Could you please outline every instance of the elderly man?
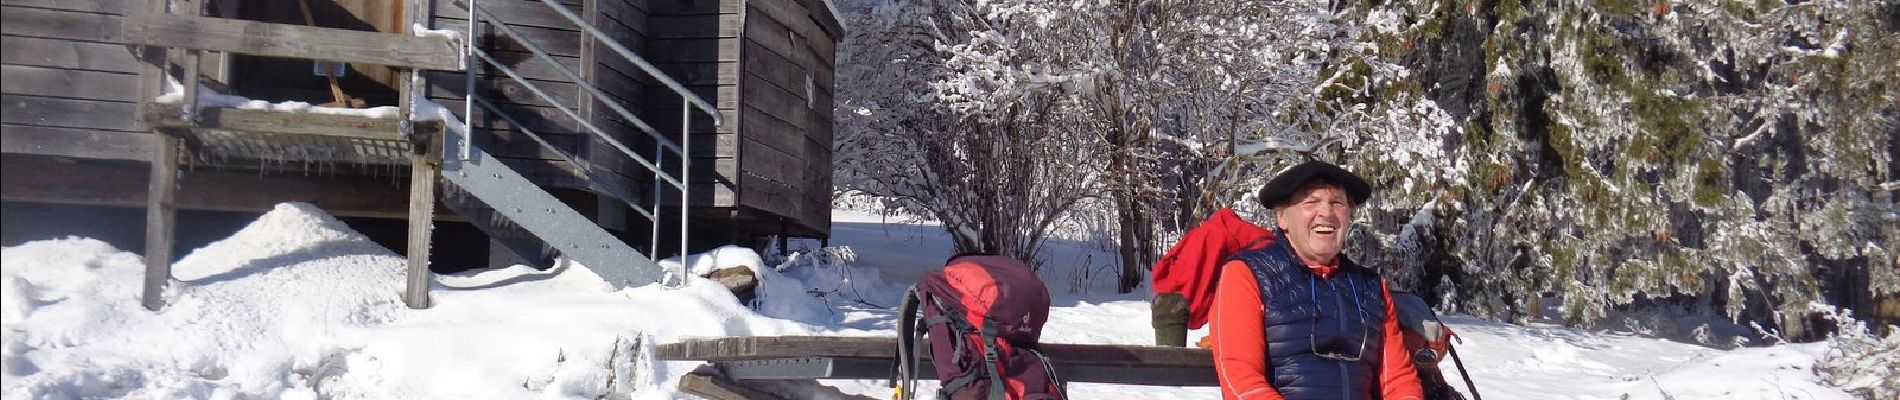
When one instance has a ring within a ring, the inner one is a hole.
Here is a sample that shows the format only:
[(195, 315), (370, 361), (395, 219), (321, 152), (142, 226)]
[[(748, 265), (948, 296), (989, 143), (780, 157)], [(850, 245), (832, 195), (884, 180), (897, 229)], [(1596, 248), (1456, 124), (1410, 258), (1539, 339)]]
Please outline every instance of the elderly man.
[(1367, 201), (1371, 189), (1363, 179), (1334, 165), (1322, 162), (1307, 162), (1288, 169), (1272, 179), (1260, 193), (1260, 202), (1273, 209), (1278, 240), (1268, 247), (1240, 253), (1222, 267), (1210, 317), (1215, 363), (1224, 399), (1365, 399), (1410, 400), (1422, 398), (1420, 381), (1404, 349), (1394, 308), (1384, 281), (1376, 272), (1353, 262), (1340, 252), (1349, 233), (1353, 209)]

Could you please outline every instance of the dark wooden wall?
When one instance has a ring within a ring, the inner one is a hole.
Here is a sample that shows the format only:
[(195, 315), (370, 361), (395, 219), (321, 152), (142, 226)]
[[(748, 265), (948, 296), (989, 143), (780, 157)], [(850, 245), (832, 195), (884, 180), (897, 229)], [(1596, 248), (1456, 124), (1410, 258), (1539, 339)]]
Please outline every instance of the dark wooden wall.
[[(119, 43), (121, 17), (135, 2), (127, 0), (0, 0), (0, 59), (0, 134), (6, 138), (8, 153), (86, 153), (57, 155), (112, 159), (144, 159), (148, 137), (145, 128), (136, 116), (138, 80), (135, 57)], [(88, 146), (70, 146), (72, 142), (96, 144)]]
[[(719, 108), (726, 125), (715, 131), (703, 120), (693, 120), (695, 203), (730, 209), (721, 212), (741, 234), (789, 234), (803, 236), (827, 236), (829, 229), (831, 115), (834, 48), (841, 31), (828, 9), (818, 0), (649, 0), (653, 7), (651, 57), (658, 66)], [(676, 125), (679, 99), (654, 94), (647, 99), (658, 120)]]
[[(137, 59), (122, 43), (120, 26), (126, 13), (144, 4), (143, 0), (0, 0), (0, 79), (0, 143), (4, 143), (4, 179), (0, 179), (0, 197), (7, 201), (133, 207), (144, 207), (153, 140), (149, 129), (138, 116)], [(365, 175), (337, 174), (264, 174), (246, 170), (191, 166), (179, 177), (179, 209), (253, 212), (266, 210), (283, 201), (311, 202), (336, 215), (402, 219), (406, 214), (406, 191), (395, 171), (384, 169)], [(201, 74), (209, 78), (206, 86), (222, 87), (231, 69), (221, 54), (207, 54)], [(212, 1), (206, 12), (215, 17), (235, 14), (237, 1)]]
[(833, 80), (835, 44), (843, 32), (823, 3), (817, 0), (754, 0), (746, 2), (740, 85), (743, 104), (740, 111), (740, 203), (793, 219), (793, 228), (802, 228), (807, 235), (824, 236), (829, 230), (830, 213)]
[[(715, 127), (710, 116), (694, 109), (690, 122), (692, 159), (693, 205), (726, 209), (737, 206), (737, 102), (738, 40), (742, 18), (736, 0), (648, 0), (652, 11), (648, 21), (652, 37), (645, 57), (663, 72), (717, 108), (726, 126)], [(684, 102), (668, 88), (655, 84), (648, 89), (652, 94), (641, 100), (653, 116), (648, 120), (670, 132), (679, 132)]]

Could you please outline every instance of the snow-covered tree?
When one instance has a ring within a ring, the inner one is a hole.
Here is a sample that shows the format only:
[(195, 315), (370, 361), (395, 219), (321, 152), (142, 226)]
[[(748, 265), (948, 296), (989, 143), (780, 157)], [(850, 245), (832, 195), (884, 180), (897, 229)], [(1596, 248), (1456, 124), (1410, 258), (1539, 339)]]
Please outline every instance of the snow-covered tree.
[(1437, 1), (1429, 2), (1368, 2), (1354, 6), (1367, 21), (1400, 21), (1367, 37), (1380, 53), (1420, 73), (1417, 83), (1393, 85), (1390, 92), (1426, 94), (1465, 122), (1455, 151), (1468, 161), (1449, 194), (1447, 256), (1465, 310), (1508, 320), (1542, 314), (1541, 299), (1555, 298), (1560, 316), (1573, 323), (1589, 323), (1622, 306), (1684, 301), (1775, 326), (1801, 337), (1810, 299), (1872, 307), (1875, 302), (1895, 303), (1896, 261), (1887, 244), (1895, 238), (1894, 178), (1899, 95), (1900, 35), (1892, 17), (1900, 6), (1875, 2), (1817, 2), (1631, 1), (1550, 3)]
[(901, 2), (859, 3), (848, 9), (860, 18), (845, 41), (843, 59), (854, 60), (839, 72), (843, 80), (857, 83), (841, 89), (837, 149), (844, 164), (839, 173), (840, 186), (897, 200), (896, 206), (909, 208), (942, 222), (960, 251), (996, 252), (1032, 261), (1050, 226), (1078, 201), (1095, 194), (1101, 164), (1095, 161), (1100, 149), (1079, 123), (1087, 110), (1080, 108), (1074, 97), (1087, 74), (1075, 74), (1030, 61), (1033, 57), (1007, 44), (1009, 39), (982, 28), (989, 22), (966, 3)]
[[(1741, 2), (1706, 0), (1506, 2), (1431, 0), (1313, 2), (1268, 0), (1050, 2), (1022, 0), (865, 2), (870, 29), (853, 30), (841, 68), (840, 187), (909, 199), (937, 215), (980, 249), (985, 225), (1029, 227), (991, 230), (1036, 238), (1048, 224), (989, 221), (973, 198), (1003, 186), (971, 180), (973, 171), (1014, 163), (998, 172), (1062, 173), (1069, 181), (1025, 181), (1040, 196), (1071, 201), (1009, 203), (1071, 208), (1011, 213), (1022, 220), (1093, 219), (1089, 226), (1111, 226), (1121, 252), (1123, 289), (1131, 289), (1167, 239), (1222, 206), (1263, 217), (1250, 195), (1277, 169), (1308, 158), (1340, 163), (1371, 180), (1378, 192), (1361, 214), (1352, 256), (1382, 267), (1402, 286), (1427, 291), (1466, 312), (1504, 320), (1556, 317), (1573, 324), (1593, 324), (1620, 308), (1669, 303), (1750, 320), (1804, 338), (1813, 300), (1861, 310), (1900, 309), (1900, 253), (1889, 249), (1900, 229), (1895, 203), (1900, 139), (1900, 5), (1889, 2)], [(1009, 146), (1070, 158), (1065, 165), (1040, 164), (973, 144), (972, 140), (1009, 140)]]

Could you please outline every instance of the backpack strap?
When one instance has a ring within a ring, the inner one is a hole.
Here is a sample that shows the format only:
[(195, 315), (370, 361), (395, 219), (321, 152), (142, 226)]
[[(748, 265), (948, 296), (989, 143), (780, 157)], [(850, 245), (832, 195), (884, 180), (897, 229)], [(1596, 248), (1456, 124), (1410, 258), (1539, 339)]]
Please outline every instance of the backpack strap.
[(1064, 400), (1068, 399), (1066, 388), (1066, 384), (1061, 380), (1054, 367), (1051, 359), (1043, 353), (1032, 347), (1030, 348), (1022, 348), (1036, 355), (1043, 367), (1049, 379), (1056, 385), (1058, 398)]
[(921, 348), (918, 344), (921, 340), (923, 330), (917, 328), (917, 315), (921, 295), (914, 285), (907, 289), (900, 305), (898, 325), (898, 351), (892, 367), (892, 379), (886, 385), (896, 388), (899, 394), (899, 400), (909, 400), (914, 389), (917, 365)]
[[(960, 314), (938, 302), (933, 302), (941, 312), (942, 316), (924, 319), (925, 325), (948, 324), (956, 331), (963, 332), (974, 331), (978, 333), (982, 343), (983, 359), (985, 366), (943, 383), (938, 392), (938, 399), (948, 399), (951, 394), (987, 376), (990, 383), (990, 400), (1008, 400), (998, 348), (996, 330), (987, 324), (979, 329), (970, 321), (966, 321)], [(961, 359), (967, 346), (964, 336), (951, 341), (957, 345), (953, 359)]]
[(996, 343), (996, 339), (993, 333), (993, 329), (986, 325), (981, 331), (984, 348), (984, 360), (989, 370), (990, 400), (1008, 400), (1006, 389), (1006, 384), (1003, 379), (1004, 373), (1000, 364), (1000, 357)]
[(982, 377), (980, 372), (977, 372), (964, 375), (943, 383), (938, 393), (937, 399), (948, 400), (951, 394), (973, 383), (978, 379)]

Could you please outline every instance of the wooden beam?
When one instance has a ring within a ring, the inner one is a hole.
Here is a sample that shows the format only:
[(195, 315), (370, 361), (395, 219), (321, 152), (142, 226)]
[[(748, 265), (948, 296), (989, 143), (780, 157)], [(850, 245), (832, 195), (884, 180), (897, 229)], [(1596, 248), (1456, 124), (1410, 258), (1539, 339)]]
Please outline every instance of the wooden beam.
[(695, 371), (681, 377), (678, 388), (682, 392), (696, 395), (709, 400), (784, 400), (781, 397), (720, 378), (709, 373)]
[[(185, 121), (181, 108), (172, 105), (146, 106), (144, 118), (147, 124), (155, 127), (194, 128), (245, 132), (297, 134), (383, 140), (403, 140), (399, 133), (402, 120), (397, 118), (372, 118), (359, 116), (226, 108), (204, 108), (199, 111), (198, 121)], [(413, 121), (415, 129), (424, 131), (441, 128), (442, 121)]]
[(45, 155), (92, 159), (147, 161), (152, 159), (152, 140), (144, 133), (20, 125), (0, 125), (0, 152), (9, 153)]
[(456, 46), (448, 38), (428, 37), (226, 19), (162, 14), (146, 14), (127, 18), (123, 25), (123, 37), (127, 44), (230, 52), (263, 56), (337, 61), (460, 72), (465, 66)]
[[(399, 167), (378, 167), (387, 172), (371, 176), (346, 176), (308, 173), (299, 171), (265, 172), (249, 169), (192, 169), (178, 177), (178, 189), (174, 203), (176, 209), (240, 212), (264, 212), (285, 201), (298, 201), (312, 204), (335, 216), (392, 219), (408, 218), (407, 191), (402, 183), (407, 172)], [(148, 195), (147, 164), (142, 160), (134, 162), (77, 159), (7, 153), (0, 161), (0, 199), (11, 201), (122, 207), (145, 207)], [(439, 221), (467, 221), (438, 205), (435, 219)]]
[[(196, 122), (199, 118), (198, 114), (201, 108), (201, 84), (200, 80), (202, 65), (202, 52), (197, 49), (184, 49), (183, 54), (176, 57), (182, 58), (182, 66), (181, 73), (183, 80), (183, 99), (181, 105), (181, 119)], [(173, 0), (175, 11), (186, 17), (201, 17), (204, 6), (202, 2), (195, 0)], [(145, 101), (148, 99), (139, 99), (135, 101)]]
[(165, 305), (163, 293), (171, 278), (170, 267), (172, 252), (175, 216), (175, 200), (177, 177), (178, 142), (176, 138), (162, 131), (150, 136), (154, 143), (149, 172), (148, 195), (146, 201), (147, 222), (146, 227), (145, 259), (146, 265), (143, 282), (142, 304), (148, 310), (157, 311)]
[[(405, 304), (412, 309), (425, 309), (432, 306), (429, 290), (432, 277), (428, 266), (437, 193), (436, 183), (440, 178), (445, 130), (440, 123), (427, 130), (421, 130), (411, 122), (400, 134), (408, 137), (412, 147), (410, 152), (411, 176), (408, 215), (407, 271)], [(426, 96), (426, 86), (422, 84), (422, 74), (420, 70), (408, 69), (400, 72), (398, 117), (408, 121), (414, 115), (420, 99)], [(407, 32), (417, 26), (428, 26), (427, 0), (405, 0), (401, 5), (402, 24), (398, 32)]]
[[(168, 74), (167, 70), (169, 63), (165, 48), (156, 46), (129, 46), (138, 56), (138, 63), (136, 69), (139, 75), (138, 100), (135, 104), (136, 112), (140, 115), (156, 111), (155, 104), (150, 101), (158, 96), (163, 92)], [(166, 2), (161, 0), (144, 0), (143, 14), (160, 14), (166, 12)], [(135, 116), (132, 122), (136, 124), (142, 120)], [(145, 125), (141, 130), (150, 129), (149, 124)]]

